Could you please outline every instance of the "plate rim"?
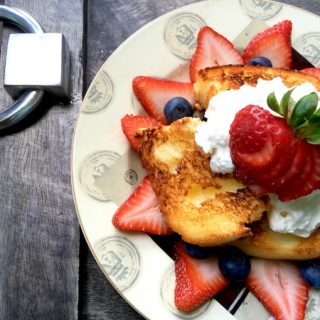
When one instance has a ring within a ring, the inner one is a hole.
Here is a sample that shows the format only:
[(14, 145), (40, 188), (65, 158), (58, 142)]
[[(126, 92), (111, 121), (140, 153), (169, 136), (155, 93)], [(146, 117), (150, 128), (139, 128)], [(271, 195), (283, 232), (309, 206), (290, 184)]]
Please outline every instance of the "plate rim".
[[(74, 123), (74, 128), (72, 136), (71, 154), (70, 161), (70, 165), (71, 177), (70, 175), (73, 203), (76, 210), (77, 219), (84, 237), (87, 245), (94, 259), (110, 285), (115, 289), (123, 300), (142, 317), (146, 319), (149, 319), (144, 313), (133, 304), (113, 282), (101, 264), (97, 255), (93, 247), (93, 243), (90, 242), (89, 237), (85, 229), (85, 226), (81, 218), (80, 210), (77, 198), (75, 185), (77, 177), (74, 166), (75, 160), (75, 143), (83, 106), (86, 102), (86, 98), (93, 86), (95, 82), (99, 77), (104, 67), (113, 56), (117, 55), (119, 51), (123, 50), (124, 47), (147, 29), (151, 27), (167, 17), (174, 14), (191, 8), (214, 3), (222, 2), (225, 0), (204, 0), (202, 1), (196, 2), (184, 5), (163, 13), (154, 19), (149, 21), (131, 34), (123, 41), (116, 48), (102, 64), (93, 78), (84, 95), (83, 94), (81, 105)], [(320, 19), (318, 14), (296, 6), (292, 4), (289, 4), (273, 0), (266, 0), (272, 3), (281, 4), (282, 6), (290, 8), (296, 11), (300, 11), (304, 13)], [(233, 314), (234, 319), (236, 319)]]

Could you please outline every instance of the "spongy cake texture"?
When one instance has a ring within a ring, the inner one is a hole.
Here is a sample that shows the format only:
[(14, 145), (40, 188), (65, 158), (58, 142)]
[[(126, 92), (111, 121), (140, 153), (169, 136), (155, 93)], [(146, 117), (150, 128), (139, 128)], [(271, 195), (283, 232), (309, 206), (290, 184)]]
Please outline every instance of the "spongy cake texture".
[(267, 206), (264, 201), (252, 195), (249, 190), (235, 180), (232, 176), (215, 174), (210, 170), (209, 159), (195, 143), (194, 136), (197, 128), (201, 121), (195, 118), (185, 118), (167, 126), (162, 126), (158, 128), (144, 130), (139, 136), (142, 142), (140, 153), (141, 160), (149, 175), (155, 192), (159, 200), (161, 211), (165, 214), (167, 223), (174, 231), (180, 234), (185, 241), (203, 246), (207, 246), (223, 244), (251, 234), (249, 224), (260, 219)]

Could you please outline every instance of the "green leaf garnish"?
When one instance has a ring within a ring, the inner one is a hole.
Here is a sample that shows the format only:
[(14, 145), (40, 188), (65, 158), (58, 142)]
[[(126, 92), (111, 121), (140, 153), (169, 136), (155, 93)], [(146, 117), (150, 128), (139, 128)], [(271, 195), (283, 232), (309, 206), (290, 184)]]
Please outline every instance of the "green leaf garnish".
[(318, 97), (316, 93), (312, 93), (310, 94), (305, 96), (300, 99), (294, 106), (290, 119), (289, 123), (291, 127), (296, 128), (298, 127), (309, 120), (315, 112), (317, 108), (318, 102)]
[(297, 127), (296, 134), (297, 136), (302, 138), (312, 144), (320, 144), (320, 119), (315, 119), (312, 121), (310, 121), (306, 123), (302, 126), (298, 128)]
[(267, 98), (267, 103), (270, 108), (277, 113), (281, 114), (280, 111), (280, 107), (275, 95), (274, 92), (272, 93), (270, 93)]
[(320, 109), (317, 109), (314, 113), (310, 118), (310, 121), (320, 120)]
[(292, 106), (292, 103), (294, 103), (293, 99), (291, 99), (291, 96), (293, 89), (290, 89), (282, 98), (280, 104), (280, 114), (286, 119), (288, 119), (288, 111), (292, 108), (289, 108), (289, 105)]
[(269, 94), (267, 98), (267, 103), (270, 108), (285, 118), (287, 122), (291, 127), (294, 131), (297, 136), (302, 138), (312, 144), (320, 144), (320, 109), (317, 109), (319, 99), (318, 95), (314, 92), (302, 97), (297, 103), (293, 100), (291, 96), (293, 89), (290, 89), (282, 98), (280, 104), (277, 100), (274, 93)]

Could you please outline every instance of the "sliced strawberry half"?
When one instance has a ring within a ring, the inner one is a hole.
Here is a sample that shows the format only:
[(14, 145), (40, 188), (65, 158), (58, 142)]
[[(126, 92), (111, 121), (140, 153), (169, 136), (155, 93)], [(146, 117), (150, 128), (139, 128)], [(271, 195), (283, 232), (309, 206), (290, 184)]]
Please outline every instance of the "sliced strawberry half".
[(292, 24), (290, 20), (285, 20), (267, 29), (253, 37), (247, 46), (243, 53), (243, 57), (244, 63), (248, 63), (251, 58), (258, 56), (263, 56), (269, 59), (272, 63), (273, 67), (281, 68), (290, 69), (292, 64), (292, 53), (291, 38)]
[(287, 201), (295, 199), (309, 194), (313, 191), (320, 188), (320, 145), (313, 145), (306, 143), (308, 142), (302, 141), (305, 145), (304, 149), (305, 151), (304, 156), (303, 167), (301, 171), (296, 175), (296, 179), (289, 181), (280, 188), (277, 192), (278, 196), (281, 201)]
[(307, 284), (300, 275), (298, 268), (292, 263), (282, 261), (278, 261), (258, 259), (251, 259), (251, 271), (246, 281), (246, 284), (249, 289), (261, 302), (272, 315), (278, 320), (303, 320), (305, 317), (305, 312), (307, 303), (308, 291), (308, 286)]
[(121, 124), (123, 132), (134, 150), (138, 150), (140, 147), (140, 143), (138, 139), (136, 139), (136, 134), (139, 128), (140, 129), (144, 129), (157, 127), (161, 126), (161, 122), (153, 118), (148, 116), (136, 115), (125, 115), (121, 120)]
[(230, 128), (230, 144), (231, 155), (235, 168), (235, 177), (248, 186), (255, 194), (266, 193), (276, 193), (281, 201), (289, 201), (309, 194), (313, 191), (320, 188), (320, 145), (313, 145), (295, 136), (293, 131), (284, 119), (273, 115), (268, 111), (258, 106), (249, 105), (238, 112)]
[(197, 41), (197, 46), (195, 52), (191, 58), (190, 67), (190, 78), (192, 82), (196, 81), (197, 74), (199, 70), (209, 67), (221, 65), (236, 64), (243, 64), (243, 60), (241, 56), (230, 41), (220, 34), (215, 31), (211, 28), (207, 26), (201, 28), (198, 34)]
[(123, 231), (141, 231), (156, 235), (165, 235), (172, 234), (172, 230), (167, 226), (164, 215), (160, 210), (157, 198), (152, 188), (149, 177), (145, 177), (135, 191), (118, 209), (114, 215), (112, 221), (115, 227)]
[(294, 158), (297, 151), (296, 148), (297, 140), (295, 137), (293, 132), (286, 122), (283, 118), (271, 116), (271, 120), (268, 125), (268, 130), (270, 134), (270, 138), (272, 146), (272, 148), (277, 156), (273, 160), (262, 172), (261, 168), (258, 172), (257, 182), (263, 185), (269, 185), (272, 192), (277, 190), (277, 188), (281, 185), (279, 177), (281, 177), (287, 173), (288, 169), (292, 167)]
[(235, 166), (235, 176), (245, 184), (259, 185), (272, 192), (273, 180), (284, 173), (293, 161), (293, 154), (295, 150), (295, 142), (294, 135), (284, 119), (271, 115), (271, 113), (259, 106), (249, 105), (236, 114), (236, 116), (230, 128), (230, 146), (232, 159)]
[(292, 22), (289, 20), (284, 20), (268, 28), (261, 32), (260, 32), (253, 37), (251, 41), (255, 40), (259, 40), (264, 38), (267, 34), (274, 34), (279, 33), (283, 34), (289, 41), (291, 39), (292, 27)]
[(214, 256), (206, 259), (196, 259), (187, 254), (183, 242), (177, 242), (174, 248), (176, 282), (175, 293), (175, 304), (178, 309), (184, 312), (188, 312), (198, 307), (228, 286), (229, 282), (221, 273), (218, 266), (218, 258)]
[(166, 124), (166, 121), (164, 113), (164, 107), (167, 102), (171, 99), (175, 97), (182, 97), (189, 101), (194, 106), (194, 102), (193, 87), (191, 83), (180, 82), (144, 76), (139, 76), (134, 78), (132, 84), (133, 90), (137, 98), (148, 114), (164, 124)]
[[(253, 169), (258, 168), (262, 168), (266, 166), (276, 158), (276, 154), (272, 144), (272, 142), (265, 127), (269, 120), (270, 114), (265, 112), (260, 106), (250, 105), (237, 113), (233, 122), (230, 127), (230, 141), (231, 155), (238, 171), (248, 168)], [(260, 129), (264, 127), (264, 131)]]
[(281, 187), (282, 189), (290, 188), (291, 183), (298, 179), (305, 166), (306, 161), (306, 157), (308, 157), (308, 147), (304, 140), (297, 140), (295, 144), (295, 151), (293, 156), (293, 160), (291, 164), (283, 174), (276, 178), (275, 177), (274, 171), (270, 172), (272, 177), (273, 177), (274, 181), (273, 185), (275, 190)]
[(320, 78), (320, 68), (308, 68), (300, 70), (300, 72), (301, 72), (315, 76)]

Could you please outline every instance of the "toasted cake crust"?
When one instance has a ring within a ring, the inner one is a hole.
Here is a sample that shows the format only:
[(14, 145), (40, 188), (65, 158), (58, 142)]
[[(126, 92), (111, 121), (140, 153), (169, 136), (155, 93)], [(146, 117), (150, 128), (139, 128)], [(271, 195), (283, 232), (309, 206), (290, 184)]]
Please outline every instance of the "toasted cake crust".
[(307, 82), (312, 83), (320, 92), (320, 79), (314, 76), (297, 71), (274, 68), (255, 66), (219, 66), (201, 70), (198, 74), (197, 80), (194, 84), (194, 91), (196, 104), (195, 107), (198, 111), (202, 111), (206, 109), (211, 98), (220, 92), (232, 89), (239, 89), (244, 83), (255, 87), (259, 79), (270, 80), (277, 77), (281, 77), (283, 80), (286, 86), (291, 87)]
[(201, 121), (194, 118), (185, 118), (175, 122), (169, 126), (163, 126), (158, 128), (145, 130), (139, 135), (142, 142), (140, 153), (142, 163), (149, 175), (155, 192), (159, 200), (161, 211), (165, 214), (167, 223), (174, 231), (180, 234), (185, 241), (204, 246), (210, 246), (224, 244), (239, 238), (251, 235), (249, 224), (260, 219), (263, 213), (267, 209), (267, 205), (264, 201), (253, 196), (250, 191), (238, 182), (230, 175), (219, 175), (212, 172), (209, 165), (210, 158), (195, 144), (194, 137), (196, 130)]
[(261, 258), (270, 259), (300, 260), (304, 260), (318, 258), (320, 255), (320, 228), (313, 232), (308, 238), (304, 238), (291, 234), (274, 232), (269, 227), (266, 216), (252, 228), (253, 235), (236, 241), (232, 245), (236, 246), (249, 255)]

